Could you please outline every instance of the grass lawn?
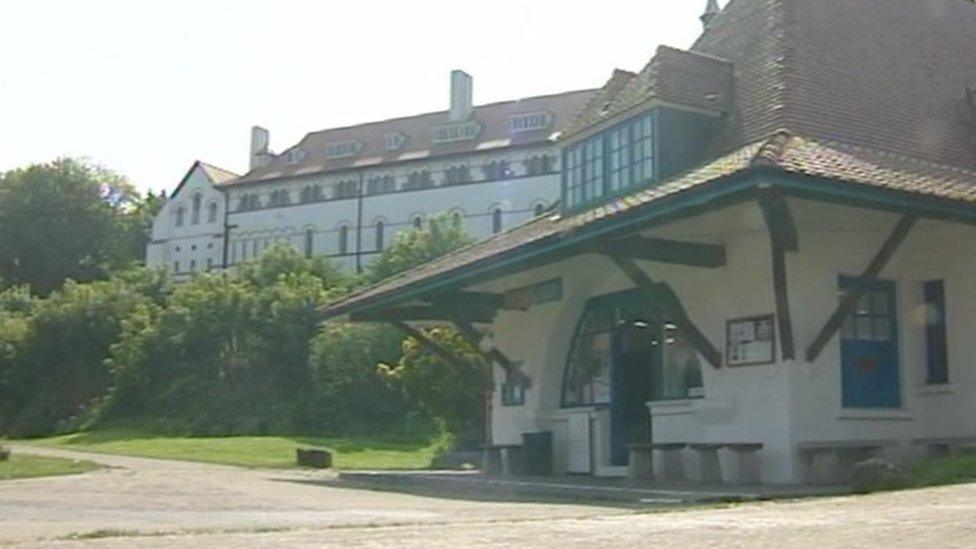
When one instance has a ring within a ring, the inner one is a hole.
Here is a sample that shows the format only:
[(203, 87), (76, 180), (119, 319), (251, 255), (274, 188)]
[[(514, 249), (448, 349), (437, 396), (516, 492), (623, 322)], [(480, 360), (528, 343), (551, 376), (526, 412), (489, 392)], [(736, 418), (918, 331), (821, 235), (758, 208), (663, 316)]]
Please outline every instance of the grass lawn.
[(155, 435), (133, 429), (109, 429), (21, 442), (44, 446), (102, 453), (182, 460), (265, 468), (295, 468), (295, 449), (299, 447), (325, 447), (333, 450), (334, 467), (346, 469), (420, 469), (428, 467), (437, 447), (436, 441), (402, 440), (363, 437), (328, 438), (279, 436), (177, 437), (166, 435)]
[(14, 452), (7, 461), (0, 461), (0, 481), (18, 479), (84, 473), (100, 467), (92, 462), (26, 455)]
[(952, 455), (948, 457), (926, 461), (912, 470), (911, 475), (916, 485), (921, 486), (932, 486), (976, 482), (976, 453), (968, 452)]

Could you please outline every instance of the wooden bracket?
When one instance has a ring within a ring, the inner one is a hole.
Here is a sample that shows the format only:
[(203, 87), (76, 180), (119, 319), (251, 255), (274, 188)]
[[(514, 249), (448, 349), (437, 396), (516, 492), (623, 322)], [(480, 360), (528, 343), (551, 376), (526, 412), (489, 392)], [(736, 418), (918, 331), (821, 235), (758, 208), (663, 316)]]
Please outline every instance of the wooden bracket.
[(713, 367), (718, 368), (722, 367), (722, 355), (717, 349), (690, 319), (676, 294), (668, 284), (654, 282), (631, 258), (609, 255), (609, 257), (626, 277), (649, 298), (652, 307), (667, 315), (671, 321), (677, 323), (680, 329), (694, 347)]
[(796, 356), (795, 342), (793, 333), (786, 270), (785, 251), (797, 252), (799, 248), (797, 231), (787, 203), (781, 194), (771, 189), (760, 189), (759, 202), (770, 236), (771, 243), (774, 292), (777, 314), (776, 314), (781, 343), (783, 360), (793, 360)]
[(598, 241), (593, 247), (593, 252), (634, 259), (705, 268), (717, 268), (726, 265), (726, 248), (721, 245), (671, 240), (638, 236), (631, 236), (618, 239)]
[[(837, 332), (853, 311), (857, 303), (866, 292), (866, 284), (856, 284), (846, 290), (834, 312), (806, 351), (807, 361), (812, 362), (816, 360), (826, 345)], [(864, 282), (871, 282), (875, 281), (903, 242), (919, 218), (913, 214), (906, 214), (901, 218), (870, 263), (860, 276), (860, 280)]]

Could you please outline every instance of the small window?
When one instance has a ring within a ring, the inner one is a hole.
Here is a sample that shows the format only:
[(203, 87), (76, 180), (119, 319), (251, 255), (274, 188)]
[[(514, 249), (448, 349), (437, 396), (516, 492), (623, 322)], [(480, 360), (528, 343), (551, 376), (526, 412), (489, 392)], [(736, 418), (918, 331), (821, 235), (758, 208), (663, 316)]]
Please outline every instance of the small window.
[(202, 194), (196, 193), (193, 197), (192, 206), (192, 210), (191, 223), (195, 225), (200, 223), (200, 219), (202, 204)]
[(482, 170), (486, 180), (494, 180), (507, 179), (512, 177), (514, 173), (511, 169), (508, 160), (499, 160), (497, 161), (493, 161), (483, 166)]
[(314, 231), (310, 228), (305, 231), (305, 243), (304, 241), (305, 257), (307, 258), (311, 258), (313, 254), (314, 248)]
[(375, 250), (380, 251), (384, 249), (384, 237), (385, 225), (383, 221), (377, 221), (375, 225)]
[(196, 270), (196, 261), (195, 259), (190, 261), (190, 270), (191, 272), (195, 272)]
[(208, 207), (208, 223), (213, 223), (217, 222), (218, 213), (219, 207), (217, 202), (211, 202)]
[(540, 203), (539, 203), (535, 205), (534, 210), (534, 215), (537, 217), (541, 216), (545, 212), (545, 208), (544, 204)]
[(462, 226), (463, 218), (461, 212), (455, 210), (452, 214), (452, 222), (454, 226), (459, 228)]
[(209, 273), (213, 268), (213, 259), (211, 258), (207, 258), (206, 265), (206, 269)]
[(926, 383), (931, 384), (949, 384), (946, 319), (944, 282), (940, 280), (924, 282), (925, 323), (927, 362), (927, 370)]
[(421, 216), (415, 216), (412, 221), (412, 226), (413, 224), (414, 229), (418, 230), (422, 229), (423, 224), (423, 220)]
[(426, 170), (418, 170), (409, 173), (408, 176), (405, 190), (425, 189), (434, 186), (430, 172)]
[(175, 215), (175, 227), (183, 227), (184, 223), (185, 212), (183, 206), (179, 206), (176, 210)]
[(525, 387), (524, 376), (519, 369), (520, 364), (515, 364), (514, 367), (505, 371), (505, 379), (501, 387), (501, 404), (504, 406), (520, 406), (525, 404)]
[(175, 261), (174, 263), (173, 270), (174, 273), (179, 273), (180, 271), (180, 263), (179, 261)]
[(348, 236), (349, 230), (348, 226), (344, 225), (339, 228), (338, 235), (338, 254), (344, 255), (348, 253)]
[(502, 208), (497, 208), (492, 211), (491, 217), (491, 226), (492, 234), (496, 234), (500, 233), (503, 229)]
[(459, 165), (448, 167), (445, 173), (444, 185), (454, 185), (466, 183), (470, 181), (470, 171), (467, 165)]

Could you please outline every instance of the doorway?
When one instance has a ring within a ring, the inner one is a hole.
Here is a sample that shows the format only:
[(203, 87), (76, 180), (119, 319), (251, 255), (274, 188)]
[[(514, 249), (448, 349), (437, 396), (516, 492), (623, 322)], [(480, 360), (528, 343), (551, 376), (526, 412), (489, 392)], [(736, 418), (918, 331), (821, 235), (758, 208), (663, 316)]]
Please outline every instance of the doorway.
[(844, 324), (841, 335), (842, 403), (844, 407), (859, 408), (899, 408), (901, 404), (900, 378), (898, 348), (895, 284), (890, 281), (842, 277), (840, 281), (841, 290), (847, 290), (859, 285), (865, 292)]

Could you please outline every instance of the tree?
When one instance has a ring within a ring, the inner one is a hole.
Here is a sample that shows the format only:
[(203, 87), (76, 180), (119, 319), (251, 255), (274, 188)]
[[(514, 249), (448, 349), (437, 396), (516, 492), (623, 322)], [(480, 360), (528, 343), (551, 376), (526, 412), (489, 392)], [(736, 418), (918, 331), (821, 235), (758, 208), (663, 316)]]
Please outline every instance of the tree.
[(473, 238), (468, 235), (457, 218), (447, 214), (441, 214), (430, 219), (427, 227), (406, 232), (399, 233), (393, 244), (385, 250), (369, 269), (368, 278), (370, 282), (376, 282), (430, 261), (474, 242)]
[(46, 295), (58, 288), (67, 278), (82, 282), (106, 278), (113, 269), (121, 268), (143, 257), (148, 222), (158, 204), (140, 199), (138, 194), (124, 178), (108, 170), (79, 160), (66, 158), (0, 174), (0, 279), (7, 285), (29, 285), (31, 290), (41, 295)]

